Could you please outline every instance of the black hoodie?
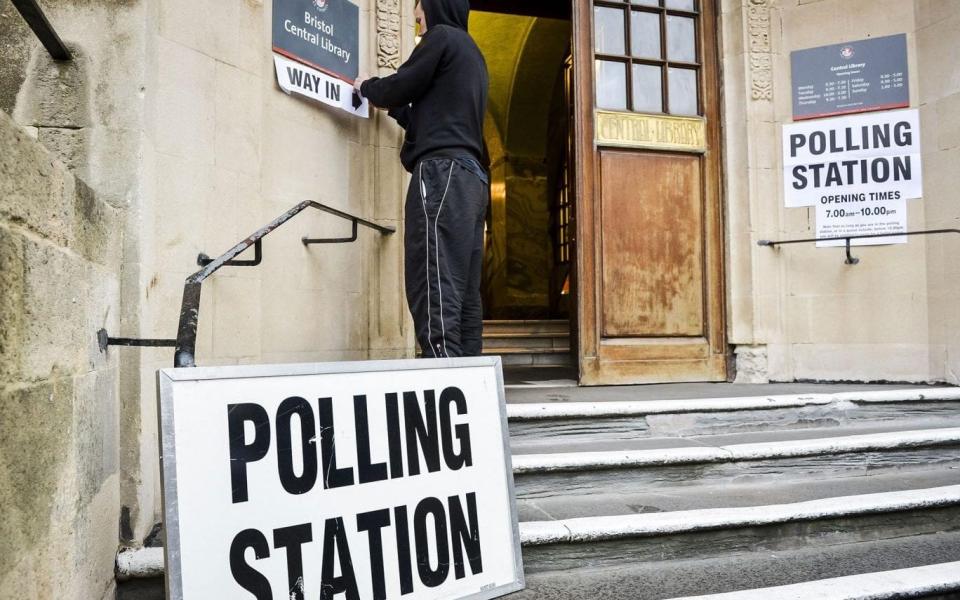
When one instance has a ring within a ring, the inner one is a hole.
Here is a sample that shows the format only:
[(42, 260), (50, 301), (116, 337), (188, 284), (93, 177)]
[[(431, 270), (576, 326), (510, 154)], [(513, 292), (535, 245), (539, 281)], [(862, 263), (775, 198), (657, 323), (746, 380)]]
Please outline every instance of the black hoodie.
[(484, 160), (483, 143), (483, 125), (488, 89), (488, 75), (484, 58), (467, 31), (469, 0), (421, 0), (428, 29), (410, 57), (394, 75), (382, 78), (372, 78), (363, 83), (360, 93), (376, 106), (390, 109), (389, 113), (406, 131), (401, 157), (402, 164), (410, 172), (421, 159), (436, 157), (471, 157), (482, 164)]

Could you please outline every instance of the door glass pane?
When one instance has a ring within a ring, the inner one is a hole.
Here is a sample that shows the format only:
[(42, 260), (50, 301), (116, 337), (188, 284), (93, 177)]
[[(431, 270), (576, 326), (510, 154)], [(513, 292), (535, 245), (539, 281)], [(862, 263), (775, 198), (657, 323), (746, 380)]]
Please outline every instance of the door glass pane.
[(656, 7), (660, 6), (660, 0), (632, 0), (633, 5), (653, 6)]
[(615, 110), (627, 110), (626, 65), (623, 63), (598, 60), (596, 64), (596, 85), (597, 107)]
[(694, 0), (666, 0), (666, 7), (669, 9), (691, 11), (691, 12), (695, 10), (695, 5)]
[(660, 34), (660, 14), (636, 11), (632, 11), (631, 18), (631, 43), (633, 56), (647, 58), (661, 58)]
[(625, 36), (624, 13), (622, 9), (603, 7), (595, 7), (595, 40), (597, 53), (606, 54), (625, 55)]
[(697, 71), (692, 69), (670, 68), (668, 72), (669, 100), (669, 113), (679, 115), (698, 115), (697, 95), (698, 91), (697, 80)]
[(686, 62), (696, 62), (696, 49), (694, 19), (686, 17), (667, 16), (667, 42), (668, 60)]
[(639, 112), (650, 112), (659, 113), (663, 111), (662, 104), (662, 87), (661, 68), (656, 66), (634, 64), (633, 68), (633, 110)]

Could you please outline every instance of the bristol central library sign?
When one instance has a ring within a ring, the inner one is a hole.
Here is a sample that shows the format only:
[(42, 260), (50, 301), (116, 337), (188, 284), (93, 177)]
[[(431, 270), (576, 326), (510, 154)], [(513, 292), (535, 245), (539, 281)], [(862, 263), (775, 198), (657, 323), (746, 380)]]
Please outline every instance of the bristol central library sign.
[(303, 96), (361, 117), (367, 117), (369, 113), (367, 102), (354, 94), (352, 85), (359, 72), (359, 8), (348, 0), (273, 0), (272, 46), (278, 83), (283, 91)]

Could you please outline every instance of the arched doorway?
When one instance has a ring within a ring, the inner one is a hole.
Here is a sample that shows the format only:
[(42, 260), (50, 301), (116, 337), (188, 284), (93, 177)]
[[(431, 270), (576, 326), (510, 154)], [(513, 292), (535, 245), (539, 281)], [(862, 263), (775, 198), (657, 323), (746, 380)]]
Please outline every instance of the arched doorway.
[(484, 133), (491, 164), (491, 203), (488, 215), (483, 289), (485, 313), (485, 351), (502, 355), (506, 364), (553, 365), (573, 365), (570, 353), (572, 209), (568, 168), (570, 106), (566, 92), (570, 65), (570, 22), (561, 15), (535, 16), (475, 11), (471, 16), (471, 33), (485, 55), (490, 73), (490, 92)]

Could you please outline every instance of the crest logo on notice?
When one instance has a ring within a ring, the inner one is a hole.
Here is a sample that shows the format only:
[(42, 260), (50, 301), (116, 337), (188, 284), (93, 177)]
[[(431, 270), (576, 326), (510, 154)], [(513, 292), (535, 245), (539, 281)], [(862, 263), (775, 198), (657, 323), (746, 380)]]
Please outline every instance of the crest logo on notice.
[(329, 0), (313, 0), (314, 5), (321, 13), (327, 9)]
[(845, 59), (849, 59), (853, 57), (855, 53), (854, 48), (850, 46), (846, 46), (841, 49), (841, 56)]

